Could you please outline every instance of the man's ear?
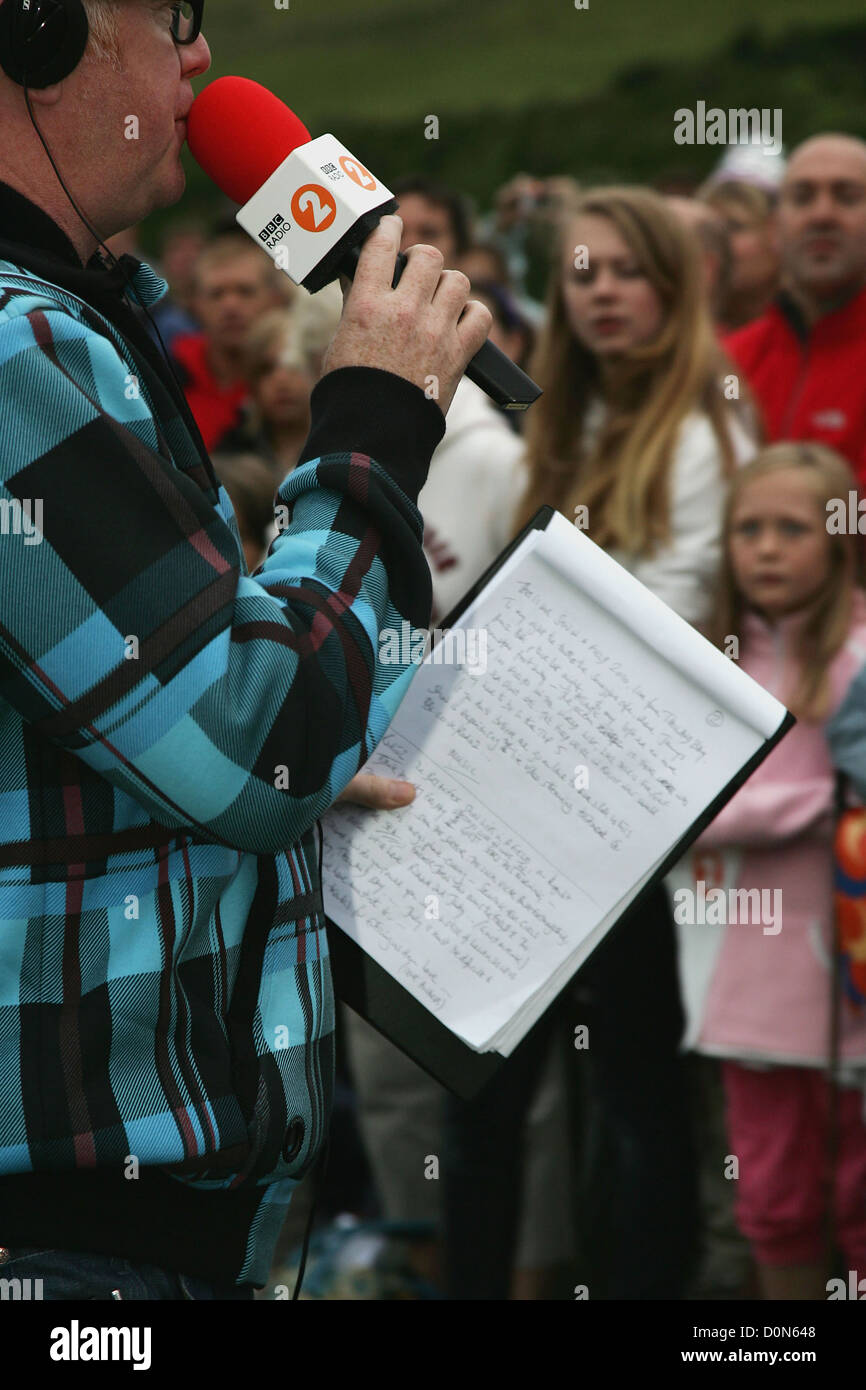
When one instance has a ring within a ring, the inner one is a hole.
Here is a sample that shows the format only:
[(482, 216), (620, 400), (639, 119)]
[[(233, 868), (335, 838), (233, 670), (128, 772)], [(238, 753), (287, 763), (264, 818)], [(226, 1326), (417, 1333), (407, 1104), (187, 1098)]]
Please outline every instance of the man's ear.
[(60, 100), (65, 83), (61, 81), (42, 88), (27, 88), (31, 103), (35, 106), (51, 107), (56, 105)]

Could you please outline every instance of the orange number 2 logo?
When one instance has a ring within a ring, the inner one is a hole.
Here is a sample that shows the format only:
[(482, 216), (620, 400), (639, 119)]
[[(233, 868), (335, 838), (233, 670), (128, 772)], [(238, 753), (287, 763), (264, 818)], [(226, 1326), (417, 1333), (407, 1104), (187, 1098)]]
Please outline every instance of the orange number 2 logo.
[(370, 173), (356, 160), (349, 156), (345, 155), (339, 157), (339, 162), (345, 173), (362, 188), (368, 191), (376, 190), (377, 185), (376, 181)]
[(310, 232), (319, 232), (328, 228), (334, 220), (337, 212), (335, 199), (329, 191), (321, 185), (307, 184), (296, 190), (291, 201), (291, 211), (296, 222), (303, 230)]

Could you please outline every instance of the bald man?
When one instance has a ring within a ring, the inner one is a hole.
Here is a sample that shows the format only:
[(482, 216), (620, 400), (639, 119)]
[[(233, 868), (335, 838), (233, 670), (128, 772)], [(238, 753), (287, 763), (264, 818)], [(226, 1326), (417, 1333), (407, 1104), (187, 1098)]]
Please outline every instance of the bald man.
[(809, 139), (792, 152), (782, 188), (777, 216), (784, 290), (766, 314), (727, 338), (726, 346), (759, 401), (770, 440), (807, 439), (823, 442), (847, 457), (861, 481), (866, 481), (866, 193), (866, 143), (844, 134), (826, 134)]

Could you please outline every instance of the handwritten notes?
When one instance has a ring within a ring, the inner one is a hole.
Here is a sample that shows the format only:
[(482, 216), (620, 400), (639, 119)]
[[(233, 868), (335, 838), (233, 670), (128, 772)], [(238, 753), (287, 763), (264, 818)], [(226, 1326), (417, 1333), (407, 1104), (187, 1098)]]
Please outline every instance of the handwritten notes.
[(509, 1052), (643, 881), (763, 739), (732, 711), (719, 714), (708, 692), (532, 551), (468, 611), (465, 621), (486, 632), (486, 671), (425, 661), (367, 769), (415, 782), (416, 800), (404, 810), (376, 813), (341, 805), (325, 819), (325, 881), (327, 914), (437, 1016), (478, 1051), (494, 1046)]
[(402, 777), (409, 766), (420, 792), (398, 821), (388, 813), (367, 814), (360, 808), (342, 809), (326, 823), (327, 860), (326, 904), (329, 915), (352, 934), (365, 949), (453, 1028), (491, 1008), (504, 1022), (538, 986), (539, 971), (549, 974), (571, 947), (571, 922), (594, 920), (594, 906), (588, 894), (536, 854), (527, 838), (477, 799), (466, 794), (463, 777), (438, 766), (395, 732), (376, 757), (376, 771)]

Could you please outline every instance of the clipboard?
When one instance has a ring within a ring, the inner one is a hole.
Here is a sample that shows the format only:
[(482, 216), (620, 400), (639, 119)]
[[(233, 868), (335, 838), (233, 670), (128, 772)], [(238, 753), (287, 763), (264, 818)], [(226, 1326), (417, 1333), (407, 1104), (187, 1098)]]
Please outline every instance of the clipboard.
[[(496, 1052), (478, 1053), (457, 1036), (332, 921), (326, 918), (335, 994), (451, 1093), (466, 1101), (472, 1099), (510, 1058)], [(778, 727), (734, 776), (681, 837), (603, 937), (606, 941), (645, 900), (796, 722), (789, 711)], [(442, 622), (441, 630), (450, 629), (484, 589), (530, 531), (546, 529), (556, 511), (544, 505), (467, 592)], [(582, 962), (510, 1056), (514, 1056), (571, 986), (586, 961)]]

